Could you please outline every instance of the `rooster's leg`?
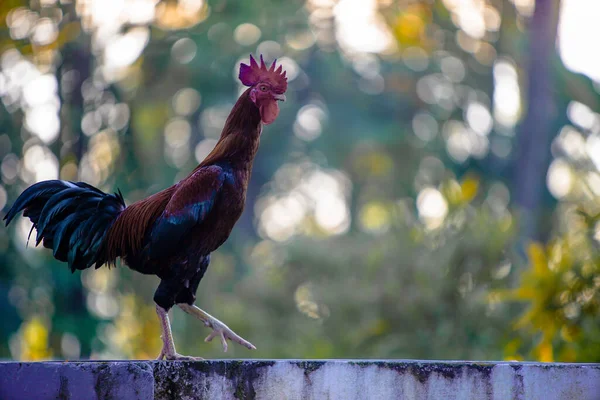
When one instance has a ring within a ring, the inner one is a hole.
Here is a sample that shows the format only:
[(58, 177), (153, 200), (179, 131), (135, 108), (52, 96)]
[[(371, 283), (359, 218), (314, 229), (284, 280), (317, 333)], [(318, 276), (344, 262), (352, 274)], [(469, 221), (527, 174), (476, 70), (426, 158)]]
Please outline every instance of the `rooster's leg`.
[(193, 357), (185, 356), (181, 355), (176, 352), (173, 337), (171, 330), (168, 314), (167, 310), (166, 310), (158, 305), (156, 307), (156, 311), (160, 321), (162, 333), (161, 337), (163, 342), (163, 346), (160, 355), (156, 358), (161, 361), (163, 358), (167, 360), (203, 360), (199, 357)]
[(226, 352), (228, 348), (227, 339), (237, 343), (249, 349), (253, 350), (257, 348), (249, 342), (238, 335), (234, 332), (226, 325), (206, 312), (194, 305), (190, 305), (185, 303), (179, 303), (178, 306), (185, 312), (196, 317), (204, 323), (208, 327), (212, 328), (213, 330), (204, 341), (208, 342), (217, 336), (220, 338), (224, 351)]

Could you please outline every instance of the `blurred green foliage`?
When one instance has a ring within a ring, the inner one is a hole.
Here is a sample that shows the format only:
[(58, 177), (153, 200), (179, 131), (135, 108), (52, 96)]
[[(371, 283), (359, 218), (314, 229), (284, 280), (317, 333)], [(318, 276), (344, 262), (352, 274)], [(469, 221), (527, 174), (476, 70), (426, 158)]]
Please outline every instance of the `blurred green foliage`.
[[(108, 191), (121, 189), (130, 204), (183, 178), (211, 149), (240, 88), (235, 78), (238, 64), (252, 53), (280, 59), (290, 76), (288, 98), (276, 123), (265, 128), (254, 168), (245, 212), (227, 243), (213, 255), (211, 265), (198, 291), (198, 304), (258, 347), (253, 353), (233, 345), (225, 355), (217, 343), (204, 344), (207, 329), (178, 310), (172, 312), (174, 334), (180, 353), (212, 357), (529, 359), (575, 361), (600, 361), (598, 253), (595, 216), (600, 185), (596, 141), (600, 134), (599, 95), (591, 79), (568, 71), (555, 53), (551, 60), (556, 98), (552, 126), (552, 156), (547, 176), (549, 190), (536, 207), (549, 244), (532, 244), (518, 234), (525, 214), (512, 202), (513, 190), (516, 140), (520, 122), (536, 103), (526, 92), (528, 52), (537, 43), (528, 36), (534, 10), (533, 1), (483, 0), (473, 2), (388, 0), (228, 1), (11, 0), (0, 3), (0, 171), (0, 207), (8, 207), (25, 187), (41, 179), (84, 180)], [(0, 357), (20, 359), (71, 358), (153, 358), (160, 350), (159, 327), (151, 298), (159, 280), (121, 267), (72, 274), (46, 251), (24, 246), (30, 224), (22, 219), (14, 228), (0, 230), (0, 310), (2, 314)]]

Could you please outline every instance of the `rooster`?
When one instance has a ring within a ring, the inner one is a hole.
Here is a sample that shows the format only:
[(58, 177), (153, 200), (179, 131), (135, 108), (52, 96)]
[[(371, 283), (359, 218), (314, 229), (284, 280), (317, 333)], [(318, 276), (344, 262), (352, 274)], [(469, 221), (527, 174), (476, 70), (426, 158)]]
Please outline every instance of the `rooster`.
[(21, 210), (37, 230), (36, 243), (52, 250), (55, 258), (68, 264), (72, 272), (89, 268), (114, 265), (118, 257), (130, 268), (141, 273), (159, 276), (161, 281), (153, 296), (161, 326), (163, 347), (157, 359), (178, 360), (193, 360), (199, 358), (180, 355), (176, 351), (167, 311), (176, 305), (185, 312), (199, 319), (212, 330), (205, 342), (218, 336), (226, 352), (229, 340), (251, 349), (255, 347), (213, 316), (194, 305), (197, 288), (209, 265), (210, 255), (226, 241), (243, 210), (254, 158), (258, 148), (263, 125), (273, 123), (279, 114), (278, 101), (284, 101), (287, 88), (286, 72), (274, 61), (268, 69), (261, 54), (260, 64), (250, 55), (250, 65), (240, 64), (239, 80), (249, 88), (241, 94), (226, 121), (219, 140), (212, 151), (187, 177), (176, 184), (147, 198), (126, 206), (121, 193), (108, 194), (86, 183), (55, 180), (43, 181), (31, 186), (20, 195), (4, 218), (7, 226)]

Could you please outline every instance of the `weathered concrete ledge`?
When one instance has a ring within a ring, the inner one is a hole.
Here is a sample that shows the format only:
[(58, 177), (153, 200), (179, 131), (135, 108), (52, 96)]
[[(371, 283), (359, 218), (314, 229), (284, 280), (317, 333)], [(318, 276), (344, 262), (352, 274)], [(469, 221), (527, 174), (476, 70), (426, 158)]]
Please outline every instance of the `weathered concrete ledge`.
[(329, 360), (319, 361), (305, 360), (218, 360), (194, 362), (138, 361), (25, 362), (0, 362), (0, 400), (47, 399), (75, 400), (192, 399), (341, 399), (345, 400), (384, 399), (399, 399), (548, 400), (600, 400), (600, 364), (522, 363), (495, 362), (375, 360)]

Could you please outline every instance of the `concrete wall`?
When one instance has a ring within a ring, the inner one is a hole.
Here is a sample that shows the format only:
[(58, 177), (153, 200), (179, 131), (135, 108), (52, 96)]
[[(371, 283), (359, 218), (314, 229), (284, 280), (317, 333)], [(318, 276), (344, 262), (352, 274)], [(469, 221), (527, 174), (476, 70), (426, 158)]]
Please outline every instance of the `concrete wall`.
[(600, 364), (565, 364), (464, 362), (460, 361), (383, 361), (335, 360), (321, 361), (269, 360), (223, 360), (195, 362), (138, 361), (81, 362), (0, 363), (0, 400), (91, 399), (263, 399), (341, 399), (345, 400), (384, 399), (481, 399), (600, 400)]

